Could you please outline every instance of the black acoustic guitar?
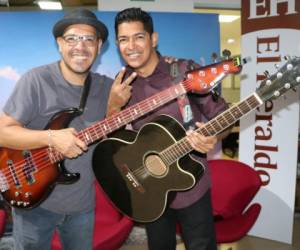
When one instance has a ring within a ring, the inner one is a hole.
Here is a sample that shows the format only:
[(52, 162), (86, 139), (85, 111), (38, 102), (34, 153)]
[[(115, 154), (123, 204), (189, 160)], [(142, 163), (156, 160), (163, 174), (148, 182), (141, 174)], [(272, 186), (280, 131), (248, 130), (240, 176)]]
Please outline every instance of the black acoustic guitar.
[[(97, 145), (93, 155), (93, 168), (97, 179), (102, 188), (113, 203), (121, 212), (138, 222), (150, 222), (160, 217), (166, 207), (168, 192), (176, 190), (186, 190), (194, 186), (205, 170), (201, 163), (194, 160), (189, 154), (193, 149), (187, 140), (184, 128), (174, 119), (169, 116), (162, 115), (152, 122), (144, 125), (138, 132), (126, 131), (121, 132), (114, 138), (104, 140)], [(300, 57), (293, 57), (278, 71), (263, 81), (257, 91), (242, 101), (234, 105), (195, 131), (206, 136), (212, 136), (218, 134), (233, 124), (242, 117), (261, 105), (264, 101), (274, 99), (300, 84)]]

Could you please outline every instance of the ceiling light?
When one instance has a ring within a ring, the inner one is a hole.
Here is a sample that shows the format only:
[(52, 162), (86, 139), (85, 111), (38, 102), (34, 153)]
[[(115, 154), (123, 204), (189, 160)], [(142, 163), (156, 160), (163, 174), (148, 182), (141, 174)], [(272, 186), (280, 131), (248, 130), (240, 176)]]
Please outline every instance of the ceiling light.
[(236, 40), (232, 38), (228, 38), (230, 39), (227, 39), (227, 43), (230, 44), (234, 43), (235, 41)]
[(225, 23), (232, 22), (240, 18), (240, 16), (236, 15), (219, 15), (219, 22), (221, 23)]
[(41, 9), (50, 10), (62, 10), (62, 7), (61, 2), (53, 1), (38, 1), (37, 3)]

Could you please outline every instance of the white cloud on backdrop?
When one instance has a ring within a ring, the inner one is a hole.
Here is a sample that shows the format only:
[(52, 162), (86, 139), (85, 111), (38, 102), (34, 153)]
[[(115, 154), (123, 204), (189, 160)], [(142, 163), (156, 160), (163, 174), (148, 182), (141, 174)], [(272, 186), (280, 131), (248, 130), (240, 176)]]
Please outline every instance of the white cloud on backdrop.
[(13, 67), (9, 66), (4, 66), (6, 67), (0, 68), (0, 76), (7, 79), (15, 82), (19, 80), (20, 76), (17, 71)]

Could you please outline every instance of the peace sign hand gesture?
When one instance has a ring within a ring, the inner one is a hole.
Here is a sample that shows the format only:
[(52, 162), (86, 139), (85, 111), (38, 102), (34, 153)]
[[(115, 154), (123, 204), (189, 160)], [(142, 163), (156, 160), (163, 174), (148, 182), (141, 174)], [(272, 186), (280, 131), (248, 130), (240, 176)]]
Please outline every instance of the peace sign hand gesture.
[(137, 73), (133, 72), (129, 77), (122, 82), (122, 80), (125, 74), (125, 68), (123, 67), (116, 77), (111, 88), (111, 89), (108, 101), (107, 112), (107, 116), (109, 116), (114, 113), (120, 111), (123, 106), (127, 103), (131, 95), (131, 92), (132, 86), (130, 85), (137, 75)]

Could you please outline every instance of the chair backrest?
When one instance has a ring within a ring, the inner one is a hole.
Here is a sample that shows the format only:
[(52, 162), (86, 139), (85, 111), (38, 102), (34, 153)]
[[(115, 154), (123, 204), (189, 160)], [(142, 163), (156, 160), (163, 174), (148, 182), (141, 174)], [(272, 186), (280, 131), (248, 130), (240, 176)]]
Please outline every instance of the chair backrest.
[(96, 200), (95, 215), (95, 219), (96, 223), (105, 224), (109, 224), (116, 223), (122, 219), (123, 215), (121, 215), (119, 211), (115, 208), (106, 196), (98, 183), (95, 183)]
[(6, 211), (2, 208), (0, 208), (0, 238), (2, 237), (5, 231), (6, 217)]
[(258, 173), (252, 168), (246, 164), (238, 161), (232, 160), (225, 160), (212, 160), (208, 161), (208, 164), (211, 175), (212, 181), (212, 187), (211, 191), (212, 195), (212, 203), (213, 211), (215, 216), (221, 216), (225, 218), (232, 216), (236, 214), (241, 214), (244, 210), (249, 204), (261, 186), (261, 180)]

